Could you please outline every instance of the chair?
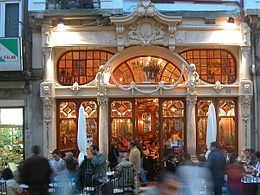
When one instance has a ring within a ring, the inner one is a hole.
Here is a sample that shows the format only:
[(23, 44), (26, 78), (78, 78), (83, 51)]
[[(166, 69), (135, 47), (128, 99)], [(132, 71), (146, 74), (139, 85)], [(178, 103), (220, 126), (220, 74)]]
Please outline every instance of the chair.
[(118, 177), (114, 179), (113, 184), (113, 190), (114, 194), (118, 194), (133, 193), (137, 188), (137, 178), (135, 169), (133, 164), (128, 164), (130, 165), (122, 166), (120, 170), (117, 171)]
[(0, 182), (0, 195), (7, 195), (7, 189), (6, 182), (2, 180)]

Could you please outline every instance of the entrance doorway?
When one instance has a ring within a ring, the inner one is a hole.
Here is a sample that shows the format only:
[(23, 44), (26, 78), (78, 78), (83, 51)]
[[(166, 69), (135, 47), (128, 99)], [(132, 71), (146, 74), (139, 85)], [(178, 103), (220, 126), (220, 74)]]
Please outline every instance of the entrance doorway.
[(128, 143), (132, 140), (139, 140), (143, 147), (143, 149), (146, 155), (151, 157), (160, 161), (167, 155), (172, 152), (180, 152), (186, 149), (185, 146), (185, 103), (184, 99), (176, 98), (134, 98), (130, 99), (111, 99), (110, 102), (110, 142), (113, 141), (117, 143), (117, 147), (120, 152), (128, 152)]

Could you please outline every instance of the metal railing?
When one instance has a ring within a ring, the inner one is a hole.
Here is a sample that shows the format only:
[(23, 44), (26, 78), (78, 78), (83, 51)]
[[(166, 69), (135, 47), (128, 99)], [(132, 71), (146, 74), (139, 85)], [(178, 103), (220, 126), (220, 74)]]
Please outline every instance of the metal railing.
[(100, 6), (99, 4), (99, 0), (47, 0), (46, 3), (46, 9), (50, 10), (57, 9), (90, 9), (99, 8)]

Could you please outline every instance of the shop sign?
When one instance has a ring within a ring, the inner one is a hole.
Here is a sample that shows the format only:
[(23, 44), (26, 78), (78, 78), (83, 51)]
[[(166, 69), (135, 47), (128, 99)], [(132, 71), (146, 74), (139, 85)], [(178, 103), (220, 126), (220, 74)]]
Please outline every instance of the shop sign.
[(0, 71), (21, 71), (23, 70), (21, 60), (20, 38), (0, 38)]

